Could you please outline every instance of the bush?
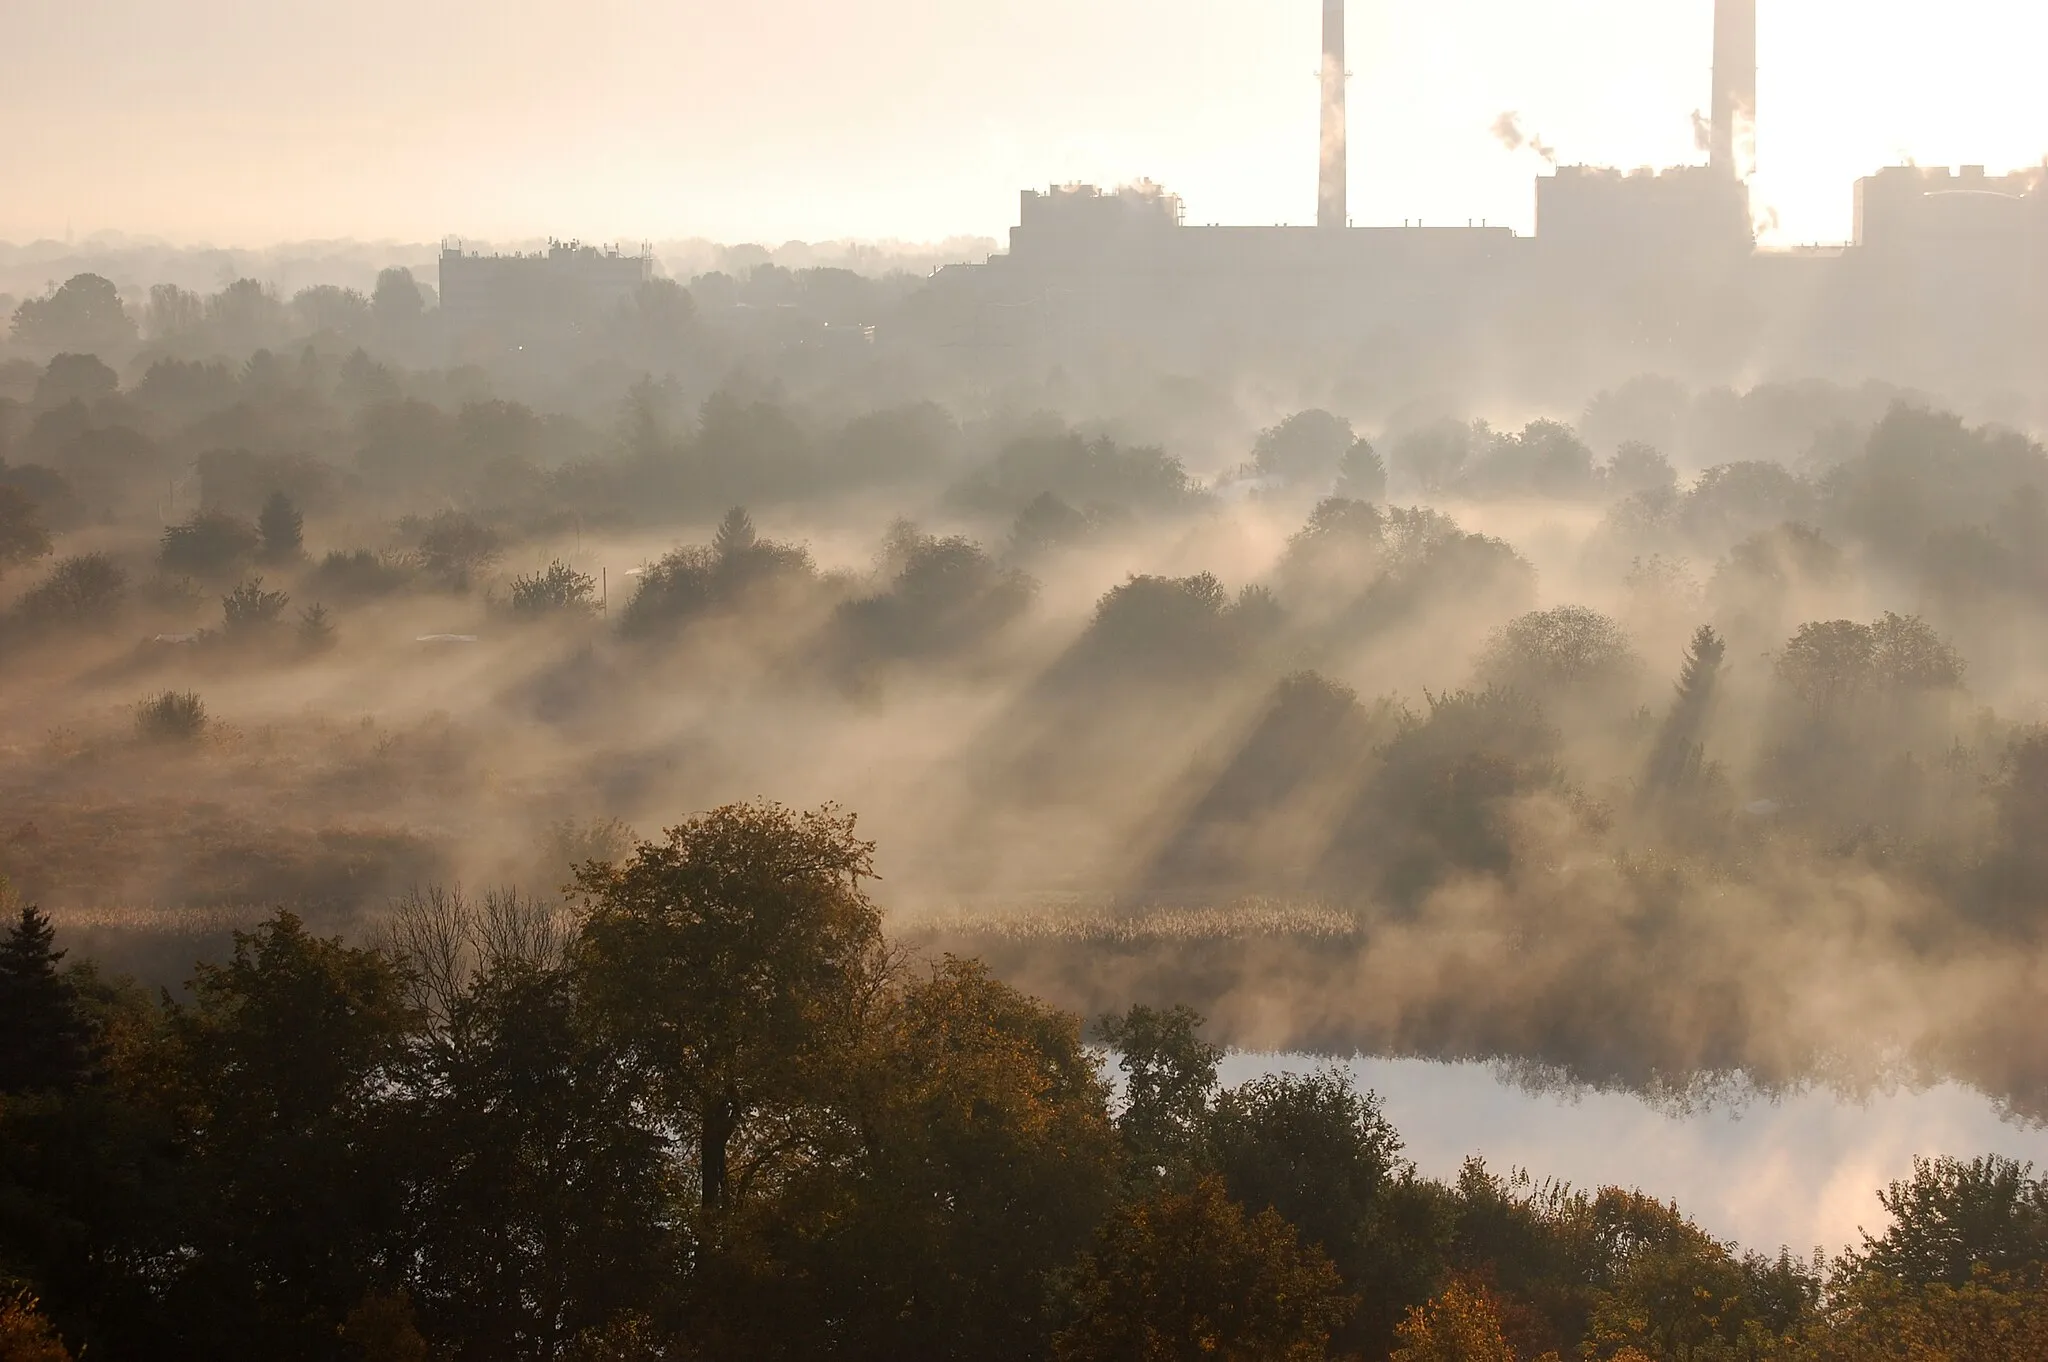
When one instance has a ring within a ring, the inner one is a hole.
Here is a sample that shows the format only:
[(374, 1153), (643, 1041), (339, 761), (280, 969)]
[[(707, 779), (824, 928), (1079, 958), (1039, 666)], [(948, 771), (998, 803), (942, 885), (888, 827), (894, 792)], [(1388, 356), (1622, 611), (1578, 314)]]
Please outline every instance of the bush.
[(301, 611), (297, 631), (299, 644), (308, 652), (323, 651), (332, 646), (335, 640), (335, 631), (324, 606), (317, 602)]
[(238, 517), (217, 511), (202, 511), (183, 523), (166, 528), (161, 543), (159, 562), (164, 571), (203, 577), (228, 575), (255, 557), (261, 540), (256, 528)]
[(137, 705), (135, 722), (138, 734), (145, 740), (163, 742), (192, 741), (203, 733), (208, 723), (208, 717), (204, 703), (196, 693), (166, 691)]
[(273, 492), (265, 502), (258, 517), (257, 526), (261, 541), (262, 556), (266, 562), (289, 563), (298, 560), (303, 550), (303, 516), (291, 499), (281, 492)]
[(453, 511), (442, 511), (423, 523), (410, 519), (404, 527), (414, 534), (420, 562), (428, 570), (458, 586), (466, 585), (471, 574), (488, 567), (501, 556), (502, 546), (498, 534), (469, 515)]
[(403, 555), (381, 555), (366, 548), (329, 551), (305, 581), (306, 587), (326, 596), (343, 600), (376, 598), (392, 594), (409, 586), (417, 574), (413, 559)]
[(222, 599), (224, 632), (230, 637), (243, 638), (268, 632), (276, 626), (290, 597), (282, 591), (263, 591), (263, 579), (259, 576), (242, 583)]
[(41, 1312), (37, 1298), (24, 1290), (0, 1298), (0, 1357), (10, 1362), (71, 1362), (72, 1356), (48, 1318)]
[(128, 581), (126, 573), (107, 554), (97, 552), (60, 559), (45, 579), (21, 598), (16, 607), (23, 619), (38, 624), (82, 625), (107, 622), (117, 613), (125, 597)]
[(592, 598), (597, 581), (588, 574), (579, 572), (560, 560), (553, 560), (545, 570), (514, 579), (511, 590), (511, 607), (516, 614), (533, 617), (565, 612), (588, 613), (593, 607)]
[(0, 484), (0, 572), (28, 563), (50, 553), (50, 539), (37, 505), (26, 493), (11, 485)]
[(1018, 571), (1001, 569), (976, 545), (961, 536), (942, 539), (918, 534), (906, 525), (891, 545), (890, 560), (897, 571), (887, 591), (842, 605), (838, 620), (848, 642), (864, 653), (899, 657), (943, 652), (977, 643), (1006, 627), (1028, 608), (1036, 592), (1036, 582)]
[(734, 506), (723, 519), (710, 546), (682, 546), (645, 570), (621, 617), (621, 631), (632, 637), (652, 636), (713, 612), (740, 607), (753, 594), (809, 584), (817, 579), (809, 552), (800, 546), (760, 538), (745, 510)]

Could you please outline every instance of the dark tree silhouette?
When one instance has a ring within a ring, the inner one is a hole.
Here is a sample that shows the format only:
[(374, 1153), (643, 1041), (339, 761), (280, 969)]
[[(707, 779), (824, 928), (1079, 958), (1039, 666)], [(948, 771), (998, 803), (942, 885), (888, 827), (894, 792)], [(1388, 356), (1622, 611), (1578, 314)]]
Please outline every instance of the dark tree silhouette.
[(643, 843), (623, 864), (584, 866), (576, 881), (591, 905), (583, 949), (587, 985), (603, 1023), (659, 1079), (664, 1099), (697, 1142), (697, 1182), (705, 1208), (723, 1207), (743, 1178), (758, 1120), (800, 1104), (805, 1086), (837, 1061), (857, 1039), (859, 1002), (880, 968), (880, 915), (861, 887), (873, 874), (873, 845), (856, 838), (853, 818), (828, 807), (799, 814), (773, 804), (728, 805), (669, 829), (663, 843)]
[(1217, 1067), (1223, 1052), (1199, 1038), (1202, 1017), (1186, 1006), (1161, 1010), (1136, 1004), (1125, 1015), (1102, 1018), (1098, 1030), (1125, 1076), (1124, 1101), (1117, 1123), (1135, 1174), (1148, 1181), (1190, 1157), (1201, 1138), (1203, 1117), (1217, 1086)]
[(9, 484), (0, 483), (0, 573), (36, 560), (50, 552), (51, 541), (37, 505), (23, 491)]
[(54, 949), (54, 929), (47, 916), (34, 907), (25, 907), (0, 941), (0, 1038), (0, 1094), (71, 1088), (83, 1080), (89, 1069), (91, 1032), (71, 983), (58, 971), (66, 952)]
[(1178, 1362), (1182, 1359), (1215, 1358), (1219, 1362), (1319, 1362), (1328, 1355), (1329, 1336), (1355, 1308), (1327, 1256), (1301, 1242), (1295, 1229), (1270, 1208), (1251, 1215), (1229, 1197), (1221, 1179), (1209, 1176), (1186, 1189), (1166, 1189), (1112, 1214), (1076, 1275), (1077, 1319), (1056, 1339), (1055, 1356), (1063, 1362)]
[(46, 297), (26, 300), (16, 308), (12, 321), (13, 337), (24, 346), (51, 352), (66, 351), (87, 354), (118, 351), (134, 343), (137, 327), (125, 308), (113, 283), (100, 275), (87, 273), (74, 276)]
[(303, 555), (303, 515), (290, 498), (280, 491), (271, 493), (264, 503), (257, 519), (257, 528), (261, 541), (261, 557), (266, 563), (283, 564), (297, 561)]
[(1699, 774), (1704, 757), (1700, 736), (1711, 713), (1725, 653), (1725, 643), (1710, 625), (1699, 626), (1688, 645), (1672, 704), (1662, 724), (1645, 773), (1644, 788), (1646, 794), (1681, 787)]

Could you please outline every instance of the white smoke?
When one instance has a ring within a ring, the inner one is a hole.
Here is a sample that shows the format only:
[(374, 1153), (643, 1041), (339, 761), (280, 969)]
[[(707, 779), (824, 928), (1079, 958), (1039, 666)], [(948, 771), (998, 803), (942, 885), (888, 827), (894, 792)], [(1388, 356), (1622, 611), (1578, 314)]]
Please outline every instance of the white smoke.
[(1492, 135), (1510, 152), (1527, 149), (1551, 166), (1557, 165), (1557, 155), (1554, 147), (1548, 144), (1540, 135), (1527, 133), (1522, 127), (1519, 112), (1508, 111), (1498, 115), (1491, 128)]

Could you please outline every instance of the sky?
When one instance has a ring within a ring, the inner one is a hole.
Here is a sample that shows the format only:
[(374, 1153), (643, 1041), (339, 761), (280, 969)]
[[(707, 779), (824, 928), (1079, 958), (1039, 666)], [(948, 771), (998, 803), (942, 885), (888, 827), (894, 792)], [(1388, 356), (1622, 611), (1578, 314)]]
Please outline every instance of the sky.
[[(112, 230), (188, 243), (253, 246), (282, 240), (578, 237), (609, 240), (935, 240), (1007, 231), (1021, 187), (1153, 178), (1182, 194), (1192, 222), (1302, 223), (1314, 217), (1320, 7), (1315, 0), (586, 0), (572, 6), (460, 0), (0, 0), (8, 43), (0, 61), (0, 241)], [(1711, 0), (1349, 0), (1352, 214), (1358, 224), (1484, 220), (1532, 229), (1535, 155), (1503, 149), (1490, 128), (1509, 109), (1568, 161), (1629, 166), (1694, 160), (1691, 114), (1709, 103)], [(1886, 163), (2038, 165), (2048, 151), (2048, 97), (2033, 67), (2048, 42), (2048, 7), (1990, 0), (1761, 0), (1758, 204), (1777, 213), (1783, 243), (1847, 238), (1854, 178)]]

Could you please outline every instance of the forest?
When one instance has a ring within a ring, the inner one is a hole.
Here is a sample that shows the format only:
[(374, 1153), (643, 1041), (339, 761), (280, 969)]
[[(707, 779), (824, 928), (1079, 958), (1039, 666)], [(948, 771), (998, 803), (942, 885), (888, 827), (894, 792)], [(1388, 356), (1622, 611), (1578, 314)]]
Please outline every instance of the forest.
[(84, 274), (16, 306), (0, 366), (0, 1000), (8, 1037), (0, 1126), (0, 1358), (108, 1357), (2031, 1358), (2048, 1354), (2048, 1186), (2008, 1159), (1930, 1159), (1879, 1194), (1889, 1224), (1815, 1253), (1721, 1243), (1652, 1190), (1568, 1186), (1473, 1159), (1454, 1180), (1418, 1172), (1375, 1097), (1338, 1068), (1222, 1083), (1227, 1049), (1505, 1061), (1554, 1083), (1652, 1096), (1969, 1084), (2016, 1121), (2048, 1119), (2048, 1054), (2036, 1018), (2048, 900), (2048, 451), (2018, 422), (1871, 381), (1698, 386), (1646, 375), (1559, 405), (1114, 365), (995, 383), (949, 348), (915, 279), (768, 266), (654, 283), (526, 356), (457, 363), (428, 288), (394, 268), (373, 289), (130, 289)]
[(574, 913), (515, 895), (416, 894), (395, 904), (379, 944), (352, 946), (284, 911), (235, 936), (229, 957), (197, 968), (180, 999), (64, 963), (46, 916), (23, 908), (0, 946), (0, 1013), (11, 1041), (0, 1077), (0, 1247), (27, 1287), (0, 1303), (0, 1356), (659, 1359), (664, 1357), (1455, 1360), (1545, 1358), (2036, 1359), (2048, 1341), (2048, 1182), (2006, 1159), (1930, 1160), (1880, 1194), (1892, 1225), (1834, 1259), (1744, 1252), (1701, 1231), (1673, 1204), (1617, 1187), (1581, 1190), (1469, 1161), (1453, 1183), (1418, 1177), (1374, 1099), (1336, 1070), (1221, 1086), (1196, 1013), (1139, 1005), (1084, 1027), (959, 956), (916, 958), (889, 940), (867, 891), (875, 854), (849, 814), (748, 803), (714, 810), (576, 873)]

